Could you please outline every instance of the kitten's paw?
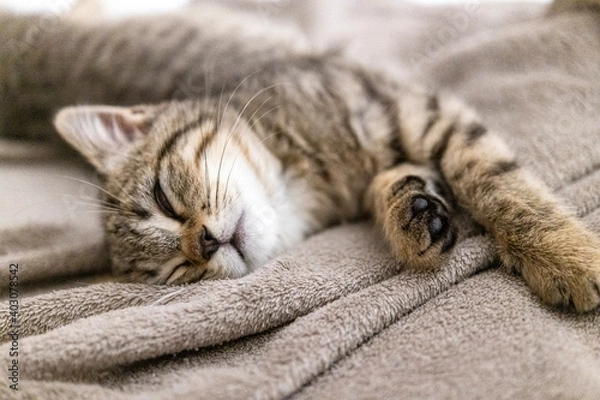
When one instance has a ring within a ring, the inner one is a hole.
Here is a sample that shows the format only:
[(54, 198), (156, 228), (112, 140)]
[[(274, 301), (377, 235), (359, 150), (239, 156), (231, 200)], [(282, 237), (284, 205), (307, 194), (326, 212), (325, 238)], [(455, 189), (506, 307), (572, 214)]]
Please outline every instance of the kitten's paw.
[[(558, 306), (573, 307), (579, 312), (588, 311), (600, 306), (600, 241), (590, 233), (563, 230), (545, 235), (549, 237), (540, 240), (545, 245), (537, 247), (538, 251), (529, 252), (528, 257), (521, 261), (521, 266), (517, 267), (532, 290), (547, 304)], [(513, 263), (517, 260), (512, 259)]]
[(432, 196), (424, 194), (414, 195), (409, 201), (410, 207), (410, 218), (401, 229), (407, 232), (414, 238), (419, 238), (423, 245), (419, 253), (424, 253), (433, 247), (438, 243), (443, 241), (441, 251), (445, 253), (452, 244), (452, 233), (449, 214), (446, 208), (439, 200)]
[(389, 205), (384, 223), (384, 229), (386, 230), (395, 253), (410, 266), (420, 268), (435, 268), (441, 265), (456, 242), (457, 236), (457, 231), (453, 225), (449, 207), (433, 189), (433, 185), (428, 185), (421, 177), (409, 176), (391, 186), (388, 199)]

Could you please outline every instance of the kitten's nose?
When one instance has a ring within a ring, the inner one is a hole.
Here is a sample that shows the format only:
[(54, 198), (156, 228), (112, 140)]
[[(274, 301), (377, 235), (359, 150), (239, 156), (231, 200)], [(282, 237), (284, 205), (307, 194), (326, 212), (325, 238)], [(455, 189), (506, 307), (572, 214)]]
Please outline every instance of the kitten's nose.
[(214, 253), (216, 253), (222, 243), (216, 238), (213, 235), (205, 225), (203, 230), (200, 234), (199, 241), (202, 253), (203, 258), (208, 261)]

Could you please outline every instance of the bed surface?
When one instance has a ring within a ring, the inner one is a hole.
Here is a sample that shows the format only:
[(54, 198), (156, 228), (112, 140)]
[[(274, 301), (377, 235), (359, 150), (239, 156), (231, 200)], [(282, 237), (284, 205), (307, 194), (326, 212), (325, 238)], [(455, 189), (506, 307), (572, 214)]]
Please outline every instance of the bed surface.
[[(580, 315), (543, 306), (521, 280), (496, 268), (491, 241), (483, 235), (460, 243), (451, 261), (436, 273), (410, 273), (391, 258), (377, 230), (367, 222), (338, 226), (319, 234), (250, 275), (236, 280), (200, 282), (176, 288), (114, 282), (110, 277), (99, 218), (85, 199), (96, 196), (93, 173), (81, 161), (35, 144), (0, 143), (0, 292), (4, 296), (0, 308), (0, 366), (12, 365), (9, 298), (10, 264), (18, 264), (19, 371), (18, 392), (11, 390), (5, 372), (0, 380), (0, 398), (46, 399), (279, 398), (307, 399), (396, 398), (600, 399), (600, 310)], [(546, 17), (543, 5), (522, 3), (441, 7), (423, 7), (393, 1), (353, 2), (322, 31), (313, 25), (310, 37), (320, 46), (345, 42), (348, 57), (439, 90), (455, 93), (479, 111), (488, 125), (505, 138), (518, 154), (520, 162), (538, 175), (596, 233), (600, 230), (600, 16), (577, 13)]]

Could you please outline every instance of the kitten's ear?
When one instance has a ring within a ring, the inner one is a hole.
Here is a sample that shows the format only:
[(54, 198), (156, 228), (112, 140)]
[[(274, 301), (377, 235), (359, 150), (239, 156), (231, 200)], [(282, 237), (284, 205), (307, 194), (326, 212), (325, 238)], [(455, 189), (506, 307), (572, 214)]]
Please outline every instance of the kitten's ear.
[(155, 116), (155, 109), (151, 106), (124, 107), (102, 106), (77, 106), (62, 109), (56, 116), (54, 120), (54, 125), (63, 138), (85, 156), (98, 171), (105, 174), (111, 170), (119, 159), (123, 157), (129, 146), (146, 135)]

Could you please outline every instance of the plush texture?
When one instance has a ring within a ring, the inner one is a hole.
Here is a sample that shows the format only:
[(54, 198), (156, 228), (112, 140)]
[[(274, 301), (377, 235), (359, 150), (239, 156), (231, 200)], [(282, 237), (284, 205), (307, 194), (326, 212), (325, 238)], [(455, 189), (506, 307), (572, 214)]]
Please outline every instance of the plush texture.
[[(407, 272), (392, 259), (379, 233), (368, 223), (350, 224), (324, 231), (247, 277), (236, 280), (201, 282), (181, 287), (164, 287), (106, 281), (107, 263), (98, 219), (78, 199), (95, 193), (77, 179), (92, 179), (87, 168), (32, 145), (16, 148), (3, 144), (0, 176), (4, 185), (1, 196), (0, 291), (7, 298), (10, 263), (19, 263), (19, 392), (8, 389), (6, 377), (0, 381), (0, 398), (90, 399), (237, 398), (525, 398), (600, 399), (600, 309), (583, 315), (544, 307), (519, 278), (497, 270), (492, 243), (484, 236), (463, 241), (446, 267), (435, 273)], [(486, 123), (500, 133), (518, 153), (520, 162), (542, 178), (597, 234), (600, 228), (600, 18), (592, 14), (565, 13), (546, 18), (544, 6), (523, 4), (425, 9), (409, 4), (350, 2), (345, 13), (331, 20), (326, 32), (312, 26), (311, 35), (321, 45), (346, 43), (348, 57), (445, 91), (456, 93), (481, 113)], [(0, 366), (10, 366), (8, 301), (3, 301), (0, 313)]]

